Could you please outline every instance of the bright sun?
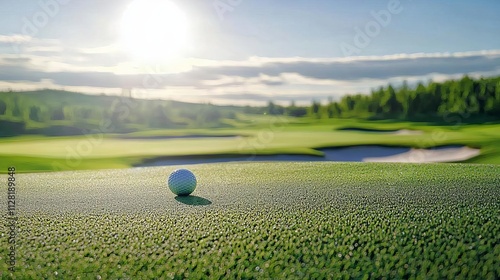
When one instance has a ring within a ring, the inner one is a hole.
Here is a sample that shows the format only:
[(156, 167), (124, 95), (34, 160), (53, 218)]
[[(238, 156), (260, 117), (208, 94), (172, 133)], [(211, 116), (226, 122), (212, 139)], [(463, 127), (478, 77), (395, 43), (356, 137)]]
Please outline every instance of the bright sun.
[(121, 26), (121, 43), (126, 50), (138, 58), (148, 60), (155, 60), (173, 58), (180, 56), (182, 52), (187, 45), (188, 29), (188, 24), (186, 16), (175, 4), (167, 0), (134, 0), (127, 8), (123, 15)]

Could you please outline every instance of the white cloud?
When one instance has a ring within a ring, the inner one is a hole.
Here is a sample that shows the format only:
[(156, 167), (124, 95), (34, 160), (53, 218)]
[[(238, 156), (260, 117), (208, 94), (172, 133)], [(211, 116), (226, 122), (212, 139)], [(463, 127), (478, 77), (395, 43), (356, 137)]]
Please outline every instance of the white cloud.
[(120, 48), (115, 44), (110, 45), (102, 46), (98, 47), (80, 48), (75, 49), (79, 52), (83, 54), (112, 54), (118, 52), (120, 52)]
[(404, 79), (411, 84), (431, 80), (440, 81), (459, 78), (465, 74), (475, 77), (500, 75), (500, 50), (491, 50), (457, 53), (436, 53), (400, 54), (381, 56), (338, 58), (302, 58), (298, 57), (280, 58), (253, 57), (240, 61), (220, 61), (191, 58), (174, 60), (169, 64), (147, 65), (128, 60), (126, 56), (116, 52), (113, 46), (90, 49), (66, 49), (60, 52), (43, 54), (39, 52), (55, 50), (61, 45), (56, 41), (45, 41), (37, 47), (29, 45), (27, 49), (31, 51), (20, 55), (0, 54), (0, 80), (4, 81), (0, 86), (8, 85), (12, 88), (19, 88), (23, 85), (34, 87), (52, 87), (96, 94), (100, 93), (119, 94), (122, 87), (133, 88), (144, 98), (163, 98), (187, 101), (210, 102), (224, 104), (262, 104), (272, 99), (280, 103), (288, 103), (292, 100), (302, 103), (308, 103), (311, 99), (325, 100), (329, 97), (339, 97), (345, 94), (369, 93), (370, 89), (391, 83), (398, 86)]
[(59, 53), (64, 51), (64, 48), (60, 46), (31, 46), (25, 48), (25, 52), (30, 53)]
[(32, 37), (25, 35), (15, 34), (13, 35), (0, 35), (0, 43), (1, 43), (20, 44), (30, 42), (32, 39)]

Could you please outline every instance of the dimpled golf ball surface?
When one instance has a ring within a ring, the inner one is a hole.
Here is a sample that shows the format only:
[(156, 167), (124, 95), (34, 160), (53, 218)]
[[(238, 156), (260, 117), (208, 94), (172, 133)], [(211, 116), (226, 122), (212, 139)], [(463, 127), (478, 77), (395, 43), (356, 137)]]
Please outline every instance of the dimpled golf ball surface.
[(168, 185), (171, 191), (175, 194), (181, 196), (186, 196), (190, 194), (195, 190), (197, 182), (194, 174), (190, 171), (186, 169), (178, 169), (171, 173), (168, 180)]

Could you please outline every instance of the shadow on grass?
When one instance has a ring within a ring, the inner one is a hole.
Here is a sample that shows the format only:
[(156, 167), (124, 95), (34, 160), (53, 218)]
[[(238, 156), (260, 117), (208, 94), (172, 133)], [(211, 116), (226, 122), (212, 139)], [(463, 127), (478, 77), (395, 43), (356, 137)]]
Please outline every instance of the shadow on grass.
[(195, 196), (189, 195), (191, 196), (176, 196), (175, 199), (180, 202), (187, 205), (200, 206), (209, 205), (213, 203), (209, 200), (201, 197)]

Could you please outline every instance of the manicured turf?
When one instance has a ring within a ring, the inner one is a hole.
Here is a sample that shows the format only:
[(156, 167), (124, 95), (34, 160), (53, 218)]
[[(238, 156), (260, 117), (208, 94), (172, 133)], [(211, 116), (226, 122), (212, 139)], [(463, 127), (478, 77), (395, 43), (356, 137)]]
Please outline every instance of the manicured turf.
[[(500, 124), (447, 126), (435, 126), (419, 123), (397, 122), (372, 122), (357, 120), (314, 120), (259, 116), (252, 126), (208, 130), (204, 129), (144, 131), (125, 135), (93, 135), (70, 137), (54, 137), (28, 136), (8, 138), (0, 138), (0, 173), (5, 173), (8, 166), (16, 166), (20, 172), (28, 172), (115, 168), (124, 168), (134, 166), (144, 161), (150, 161), (160, 157), (171, 156), (241, 154), (247, 155), (262, 154), (296, 154), (322, 156), (322, 153), (315, 148), (361, 145), (374, 145), (420, 147), (424, 148), (445, 145), (465, 145), (481, 149), (481, 156), (468, 160), (469, 163), (477, 163), (500, 164)], [(422, 135), (394, 135), (372, 132), (341, 130), (344, 128), (360, 128), (370, 130), (388, 130), (409, 129), (421, 131)], [(195, 137), (162, 139), (162, 137), (195, 135)], [(199, 137), (204, 136), (242, 135), (242, 137)]]
[[(175, 169), (170, 167), (32, 174), (17, 174), (17, 206), (19, 213), (17, 241), (17, 279), (31, 278), (68, 279), (270, 278), (281, 279), (328, 278), (408, 278), (499, 279), (500, 272), (500, 165), (445, 164), (295, 163), (243, 163), (186, 166), (197, 174), (199, 185), (192, 198), (175, 198), (166, 185), (168, 174)], [(9, 279), (5, 258), (7, 254), (6, 228), (2, 228), (0, 252), (2, 279)], [(6, 210), (6, 201), (2, 198), (0, 206)], [(6, 182), (6, 176), (0, 174), (0, 181)]]

